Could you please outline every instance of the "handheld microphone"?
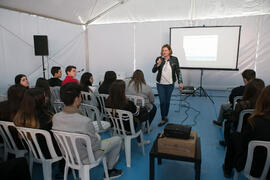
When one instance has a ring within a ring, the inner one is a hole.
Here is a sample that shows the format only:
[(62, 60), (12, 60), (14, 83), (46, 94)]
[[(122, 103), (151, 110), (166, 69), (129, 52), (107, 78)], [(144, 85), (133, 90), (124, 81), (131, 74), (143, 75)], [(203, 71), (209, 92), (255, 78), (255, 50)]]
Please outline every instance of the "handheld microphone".
[(76, 72), (79, 73), (84, 71), (84, 70), (84, 68), (78, 71)]

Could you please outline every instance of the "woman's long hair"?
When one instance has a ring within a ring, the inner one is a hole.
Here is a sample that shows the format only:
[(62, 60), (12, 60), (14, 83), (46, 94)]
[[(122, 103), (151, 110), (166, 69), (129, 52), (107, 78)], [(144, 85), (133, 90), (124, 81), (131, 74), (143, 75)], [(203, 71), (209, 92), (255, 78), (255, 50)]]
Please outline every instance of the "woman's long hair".
[(105, 89), (109, 89), (114, 81), (118, 78), (115, 77), (117, 77), (115, 72), (113, 71), (106, 71), (104, 78), (104, 80), (100, 86), (101, 87)]
[(126, 105), (128, 101), (125, 95), (125, 82), (122, 80), (117, 80), (112, 83), (110, 93), (108, 98), (106, 102), (106, 104), (107, 106), (112, 108), (113, 109), (118, 109)]
[(40, 124), (37, 115), (38, 112), (42, 112), (47, 113), (47, 110), (45, 104), (45, 94), (43, 89), (39, 88), (31, 88), (25, 92), (20, 108), (14, 118), (14, 121), (15, 125), (20, 126), (34, 128), (40, 128)]
[(255, 79), (251, 81), (246, 85), (243, 97), (243, 101), (245, 101), (249, 100), (251, 104), (255, 106), (257, 99), (260, 94), (262, 90), (265, 86), (264, 81), (260, 79)]
[(263, 116), (268, 113), (270, 113), (270, 85), (267, 86), (267, 87), (263, 89), (257, 100), (254, 112), (249, 118), (249, 122), (252, 126), (253, 128), (254, 126), (254, 118), (257, 116)]
[(13, 119), (19, 109), (21, 103), (24, 96), (24, 94), (26, 90), (26, 88), (20, 85), (14, 85), (10, 87), (9, 88), (7, 93), (8, 95), (8, 107), (10, 114), (10, 120), (13, 121)]
[(48, 81), (44, 78), (41, 78), (41, 77), (37, 79), (35, 87), (38, 88), (43, 88), (45, 92), (45, 96), (49, 98), (50, 100), (51, 95), (50, 86)]
[(129, 87), (131, 83), (134, 82), (134, 87), (137, 93), (139, 93), (142, 89), (142, 84), (146, 84), (144, 77), (144, 75), (142, 71), (138, 69), (139, 70), (136, 70), (133, 74), (133, 76), (132, 76), (130, 81), (128, 85)]
[(91, 91), (92, 90), (88, 87), (93, 85), (92, 84), (92, 82), (91, 84), (90, 79), (92, 76), (92, 74), (88, 72), (85, 72), (81, 77), (80, 82), (81, 88), (82, 86), (82, 91), (87, 92)]

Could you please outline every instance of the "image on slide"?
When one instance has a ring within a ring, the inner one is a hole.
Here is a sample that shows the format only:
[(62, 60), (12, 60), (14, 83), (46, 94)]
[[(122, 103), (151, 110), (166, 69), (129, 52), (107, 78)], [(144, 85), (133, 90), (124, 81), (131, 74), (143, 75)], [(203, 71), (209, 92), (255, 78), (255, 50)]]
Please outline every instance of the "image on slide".
[(218, 35), (200, 35), (196, 36), (192, 35), (193, 36), (184, 36), (183, 39), (183, 46), (185, 53), (185, 57), (187, 61), (216, 61), (217, 59), (218, 39)]

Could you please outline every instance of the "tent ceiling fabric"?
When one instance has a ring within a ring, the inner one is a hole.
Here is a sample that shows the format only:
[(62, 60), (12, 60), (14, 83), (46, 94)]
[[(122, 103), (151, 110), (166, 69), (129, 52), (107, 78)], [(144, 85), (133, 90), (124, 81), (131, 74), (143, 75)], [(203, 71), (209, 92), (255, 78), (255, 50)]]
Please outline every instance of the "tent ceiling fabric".
[(23, 12), (55, 19), (72, 23), (77, 24), (84, 24), (88, 21), (95, 18), (95, 17), (114, 6), (120, 2), (120, 0), (0, 0), (0, 7)]
[[(92, 24), (116, 23), (137, 22), (154, 21), (177, 20), (190, 20), (199, 19), (220, 18), (236, 16), (244, 16), (253, 15), (270, 14), (270, 0), (190, 0), (124, 0), (52, 0), (0, 0), (0, 7), (20, 11), (73, 23), (78, 24), (84, 24), (88, 22), (93, 22), (90, 20), (95, 20)], [(122, 5), (118, 6), (122, 1)]]

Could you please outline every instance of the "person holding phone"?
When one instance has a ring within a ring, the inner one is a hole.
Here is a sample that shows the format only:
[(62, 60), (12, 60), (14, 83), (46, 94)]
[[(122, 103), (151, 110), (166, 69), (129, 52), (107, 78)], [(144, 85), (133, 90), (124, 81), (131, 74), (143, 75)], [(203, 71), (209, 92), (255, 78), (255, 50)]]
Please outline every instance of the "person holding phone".
[(177, 81), (179, 85), (180, 90), (184, 89), (183, 88), (183, 84), (182, 75), (180, 70), (178, 58), (173, 56), (172, 55), (172, 50), (170, 46), (171, 45), (166, 44), (162, 46), (161, 51), (161, 56), (157, 57), (155, 62), (156, 62), (153, 68), (152, 67), (152, 72), (154, 73), (158, 72), (157, 75), (156, 79), (157, 83), (157, 90), (159, 95), (160, 105), (161, 117), (161, 121), (158, 125), (158, 126), (162, 126), (168, 122), (168, 114), (170, 105), (170, 101), (171, 97), (174, 87), (174, 83)]

